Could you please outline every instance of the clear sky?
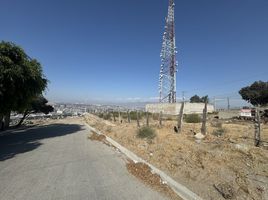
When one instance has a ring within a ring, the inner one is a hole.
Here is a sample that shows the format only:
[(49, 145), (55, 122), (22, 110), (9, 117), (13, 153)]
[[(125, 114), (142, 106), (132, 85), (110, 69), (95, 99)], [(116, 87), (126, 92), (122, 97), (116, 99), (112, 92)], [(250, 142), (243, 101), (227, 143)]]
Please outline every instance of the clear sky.
[[(158, 96), (158, 80), (160, 65), (160, 51), (164, 26), (164, 19), (167, 13), (168, 0), (44, 0), (0, 0), (0, 40), (11, 41), (23, 47), (30, 56), (39, 60), (42, 64), (45, 74), (50, 81), (46, 96), (50, 101), (80, 101), (78, 102), (149, 100)], [(240, 88), (249, 84), (256, 80), (267, 81), (268, 69), (268, 0), (175, 0), (176, 40), (179, 52), (177, 56), (179, 63), (177, 86), (178, 98), (184, 90), (187, 98), (195, 94), (220, 98), (229, 96), (234, 99), (238, 97), (237, 92)]]

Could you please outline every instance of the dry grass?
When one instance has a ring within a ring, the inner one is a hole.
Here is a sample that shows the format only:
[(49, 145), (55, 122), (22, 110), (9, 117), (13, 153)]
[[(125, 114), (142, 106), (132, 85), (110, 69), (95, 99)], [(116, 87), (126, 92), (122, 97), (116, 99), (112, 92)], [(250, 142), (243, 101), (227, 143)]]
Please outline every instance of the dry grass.
[[(182, 133), (175, 134), (173, 128), (176, 123), (175, 121), (163, 121), (163, 127), (158, 129), (158, 122), (151, 120), (149, 125), (156, 130), (156, 137), (150, 142), (140, 139), (136, 137), (137, 126), (134, 120), (131, 124), (124, 123), (122, 124), (117, 123), (110, 126), (100, 120), (87, 117), (86, 121), (90, 124), (132, 151), (150, 163), (161, 169), (178, 181), (185, 185), (205, 199), (223, 199), (222, 195), (215, 189), (214, 185), (218, 185), (222, 183), (229, 183), (232, 188), (235, 199), (268, 199), (268, 152), (263, 148), (257, 148), (253, 146), (254, 125), (249, 122), (238, 123), (226, 122), (222, 122), (222, 126), (225, 130), (224, 135), (219, 137), (212, 135), (213, 131), (218, 130), (217, 126), (212, 126), (208, 125), (206, 138), (200, 143), (196, 143), (193, 132), (200, 132), (201, 124), (190, 124), (184, 123)], [(262, 128), (262, 141), (268, 141), (268, 129), (266, 124)], [(110, 133), (105, 132), (109, 126)]]
[(148, 185), (154, 189), (166, 195), (169, 199), (176, 200), (181, 200), (181, 199), (167, 184), (163, 183), (160, 176), (151, 172), (151, 168), (147, 165), (143, 163), (134, 163), (133, 161), (129, 161), (127, 164), (127, 168), (130, 173), (139, 179), (147, 185)]
[(104, 135), (98, 135), (97, 133), (93, 132), (88, 138), (92, 140), (104, 142), (106, 140), (106, 136)]

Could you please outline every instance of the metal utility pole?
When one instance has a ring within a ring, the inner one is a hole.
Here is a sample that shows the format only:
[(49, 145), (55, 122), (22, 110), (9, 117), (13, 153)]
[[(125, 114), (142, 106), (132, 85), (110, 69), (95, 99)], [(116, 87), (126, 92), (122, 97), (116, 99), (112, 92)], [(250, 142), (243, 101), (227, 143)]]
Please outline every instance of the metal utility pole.
[(185, 95), (186, 91), (182, 91), (182, 99), (184, 103), (185, 101)]
[(216, 112), (216, 97), (214, 97), (214, 109)]
[(174, 0), (169, 0), (168, 13), (168, 15), (166, 19), (165, 31), (163, 36), (163, 40), (161, 52), (160, 56), (161, 60), (161, 64), (159, 80), (159, 95), (160, 93), (159, 101), (161, 102), (174, 103), (176, 102), (176, 76), (178, 63), (176, 61), (176, 56), (177, 50), (176, 52), (175, 37), (175, 22), (174, 11), (175, 5)]

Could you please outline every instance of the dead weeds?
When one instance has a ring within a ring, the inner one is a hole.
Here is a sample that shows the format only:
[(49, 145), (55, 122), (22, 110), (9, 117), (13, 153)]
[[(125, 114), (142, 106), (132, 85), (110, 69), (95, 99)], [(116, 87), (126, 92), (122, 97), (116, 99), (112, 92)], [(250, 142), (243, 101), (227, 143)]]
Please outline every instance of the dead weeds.
[(106, 136), (104, 135), (100, 135), (94, 132), (88, 137), (88, 138), (92, 140), (103, 142), (107, 141), (106, 140)]
[(153, 174), (150, 167), (144, 163), (134, 163), (133, 161), (129, 161), (126, 166), (127, 166), (128, 171), (133, 175), (139, 179), (147, 185), (160, 192), (164, 194), (169, 198), (173, 200), (181, 200), (181, 199), (165, 182), (164, 184), (160, 176), (156, 174)]
[[(198, 144), (195, 140), (193, 132), (200, 132), (201, 124), (190, 124), (184, 123), (182, 132), (176, 135), (173, 130), (175, 121), (163, 121), (163, 126), (158, 129), (158, 122), (151, 120), (149, 126), (155, 128), (157, 136), (149, 143), (136, 137), (137, 126), (136, 122), (119, 124), (115, 123), (113, 127), (109, 125), (101, 119), (86, 117), (86, 122), (103, 132), (148, 162), (154, 165), (165, 172), (179, 182), (183, 184), (205, 199), (225, 199), (213, 185), (217, 185), (221, 183), (229, 183), (232, 185), (235, 199), (256, 199), (261, 200), (268, 199), (268, 151), (263, 148), (256, 148), (253, 141), (254, 131), (254, 125), (250, 122), (240, 124), (228, 122), (228, 123), (223, 122), (222, 126), (226, 131), (224, 135), (218, 137), (210, 134), (219, 127), (212, 126), (208, 123), (207, 131), (208, 133), (204, 139)], [(268, 125), (262, 125), (262, 141), (268, 141)], [(144, 123), (141, 119), (140, 124)]]

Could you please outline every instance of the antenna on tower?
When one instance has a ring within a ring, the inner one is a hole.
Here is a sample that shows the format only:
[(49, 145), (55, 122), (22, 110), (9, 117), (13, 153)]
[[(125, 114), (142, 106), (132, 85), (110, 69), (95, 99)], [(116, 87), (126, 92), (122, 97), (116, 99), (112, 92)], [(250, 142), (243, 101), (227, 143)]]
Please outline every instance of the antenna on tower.
[(168, 16), (166, 17), (166, 21), (165, 30), (163, 36), (163, 40), (162, 47), (160, 55), (161, 61), (160, 73), (159, 78), (159, 102), (175, 103), (176, 101), (176, 76), (178, 63), (176, 61), (176, 55), (177, 51), (175, 43), (175, 22), (174, 11), (175, 5), (174, 0), (169, 0), (168, 12)]

